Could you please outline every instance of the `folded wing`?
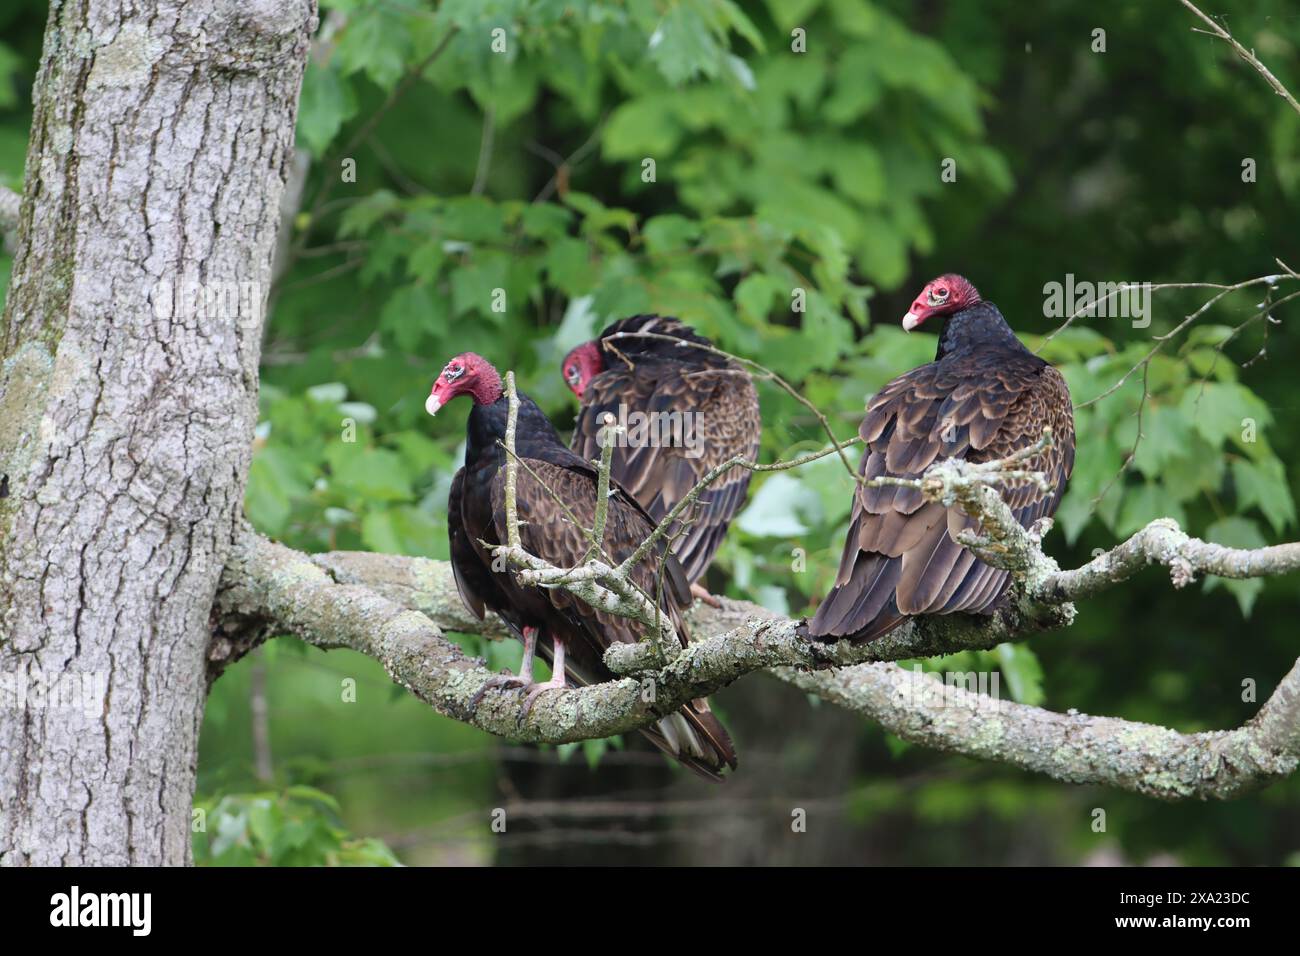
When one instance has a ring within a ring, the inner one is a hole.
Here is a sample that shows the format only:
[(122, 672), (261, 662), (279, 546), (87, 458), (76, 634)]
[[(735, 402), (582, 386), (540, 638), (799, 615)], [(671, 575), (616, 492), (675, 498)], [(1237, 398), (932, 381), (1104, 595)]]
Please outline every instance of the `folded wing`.
[[(868, 479), (886, 476), (917, 478), (935, 461), (948, 458), (982, 461), (998, 459), (1038, 441), (1045, 426), (1053, 427), (1054, 445), (1026, 462), (1027, 469), (1047, 472), (1052, 489), (1044, 493), (1030, 481), (999, 487), (1022, 526), (1055, 512), (1073, 465), (1074, 439), (1069, 391), (1057, 370), (1028, 354), (1003, 353), (989, 356), (972, 355), (923, 366), (894, 380), (871, 399), (859, 434), (867, 445), (859, 473)], [(909, 615), (961, 612), (979, 613), (991, 610), (1008, 587), (1009, 575), (982, 562), (955, 540), (961, 530), (976, 530), (976, 523), (955, 507), (924, 501), (918, 489), (888, 486), (857, 488), (848, 538), (834, 587), (809, 626), (812, 637), (870, 639), (883, 635)]]

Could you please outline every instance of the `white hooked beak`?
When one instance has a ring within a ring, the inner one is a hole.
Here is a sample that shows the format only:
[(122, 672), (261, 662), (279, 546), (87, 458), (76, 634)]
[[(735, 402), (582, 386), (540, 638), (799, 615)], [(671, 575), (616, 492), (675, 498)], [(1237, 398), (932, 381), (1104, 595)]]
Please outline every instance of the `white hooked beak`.
[(904, 317), (901, 324), (905, 332), (910, 332), (921, 323), (922, 319), (910, 310)]
[(425, 409), (430, 416), (435, 416), (440, 408), (442, 407), (443, 403), (436, 395), (430, 394), (425, 403)]

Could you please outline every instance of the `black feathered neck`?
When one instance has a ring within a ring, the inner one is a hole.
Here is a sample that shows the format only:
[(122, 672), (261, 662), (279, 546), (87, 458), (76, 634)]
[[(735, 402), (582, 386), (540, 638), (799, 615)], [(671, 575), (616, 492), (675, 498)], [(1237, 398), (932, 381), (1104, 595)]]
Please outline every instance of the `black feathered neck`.
[(939, 337), (935, 360), (938, 361), (951, 354), (977, 350), (1000, 349), (1028, 352), (1016, 336), (996, 306), (985, 300), (956, 312), (947, 318)]

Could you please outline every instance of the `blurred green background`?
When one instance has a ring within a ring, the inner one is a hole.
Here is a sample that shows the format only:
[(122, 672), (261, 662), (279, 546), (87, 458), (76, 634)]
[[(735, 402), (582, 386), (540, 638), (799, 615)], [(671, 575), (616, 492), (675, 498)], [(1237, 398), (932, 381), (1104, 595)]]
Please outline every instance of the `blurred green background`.
[[(853, 435), (867, 394), (933, 354), (933, 334), (902, 334), (897, 323), (922, 284), (945, 270), (965, 273), (1033, 346), (1060, 323), (1044, 314), (1044, 284), (1066, 280), (1234, 283), (1300, 264), (1293, 210), (1300, 195), (1300, 117), (1176, 2), (813, 0), (540, 0), (326, 0), (298, 117), (300, 203), (280, 251), (264, 349), (262, 412), (246, 507), (259, 529), (303, 550), (366, 549), (446, 558), (446, 491), (462, 450), (464, 406), (429, 420), (421, 403), (446, 358), (472, 349), (511, 369), (563, 430), (573, 417), (558, 358), (611, 319), (648, 310), (678, 315), (727, 349), (775, 367), (828, 413), (839, 436)], [(1283, 864), (1300, 862), (1300, 779), (1228, 804), (1167, 804), (918, 749), (757, 674), (715, 696), (741, 752), (741, 770), (720, 789), (689, 779), (635, 739), (542, 749), (509, 744), (430, 713), (365, 658), (282, 639), (230, 669), (213, 689), (202, 733), (197, 858), (204, 863), (1057, 863)], [(1156, 292), (1151, 327), (1087, 316), (1042, 349), (1069, 380), (1078, 409), (1078, 467), (1047, 549), (1069, 567), (1163, 514), (1212, 541), (1252, 546), (1296, 538), (1293, 464), (1300, 459), (1293, 371), (1300, 349), (1287, 326), (1300, 304), (1260, 307), (1300, 288), (1296, 281), (1229, 294), (1134, 372), (1156, 342), (1211, 295), (1203, 290)], [(1300, 579), (1198, 584), (1180, 593), (1155, 569), (1083, 606), (1076, 626), (1015, 647), (926, 663), (940, 670), (1000, 670), (1004, 692), (1022, 701), (1197, 730), (1236, 726), (1254, 714), (1243, 680), (1264, 700), (1295, 659)], [(795, 472), (759, 477), (708, 578), (711, 590), (806, 614), (834, 576), (847, 519), (850, 483), (834, 457)], [(12, 0), (0, 12), (0, 180), (20, 189), (46, 3)], [(1207, 0), (1208, 7), (1294, 91), (1300, 91), (1300, 12), (1287, 0)], [(763, 384), (764, 456), (787, 457), (825, 444), (818, 423), (788, 397)], [(518, 647), (462, 638), (495, 667), (517, 664)], [(791, 832), (792, 809), (807, 811), (807, 833)], [(506, 833), (491, 831), (493, 808), (507, 809)], [(805, 290), (806, 311), (791, 312), (792, 289)]]

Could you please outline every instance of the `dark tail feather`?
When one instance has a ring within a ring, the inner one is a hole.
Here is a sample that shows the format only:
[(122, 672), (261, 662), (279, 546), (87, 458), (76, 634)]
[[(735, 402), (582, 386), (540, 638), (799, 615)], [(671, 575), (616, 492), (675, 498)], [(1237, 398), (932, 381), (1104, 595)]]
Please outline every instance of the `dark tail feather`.
[(885, 635), (908, 617), (899, 611), (895, 591), (901, 568), (902, 560), (875, 555), (859, 555), (849, 580), (833, 588), (821, 602), (813, 619), (808, 622), (806, 636), (814, 640), (832, 642), (845, 638), (855, 641), (869, 641)]
[(826, 643), (832, 643), (844, 639), (856, 642), (869, 642), (885, 635), (907, 620), (908, 616), (900, 613), (895, 609), (889, 608), (857, 630), (843, 632), (818, 628), (820, 622), (816, 620), (807, 623), (804, 629), (800, 632), (805, 638)]
[[(656, 724), (639, 730), (654, 746), (701, 777), (715, 783), (723, 782), (722, 770), (726, 767), (737, 768), (737, 755), (729, 734), (719, 720), (712, 714), (706, 699), (700, 698), (689, 703)], [(578, 687), (588, 686), (594, 681), (571, 663), (566, 669), (566, 677), (569, 683)], [(550, 665), (553, 661), (553, 649), (539, 643), (538, 652)]]
[(651, 727), (642, 729), (641, 733), (659, 749), (702, 778), (715, 783), (723, 782), (722, 770), (729, 767), (733, 770), (737, 767), (737, 755), (729, 734), (719, 720), (711, 713), (707, 701), (702, 698), (693, 701)]

